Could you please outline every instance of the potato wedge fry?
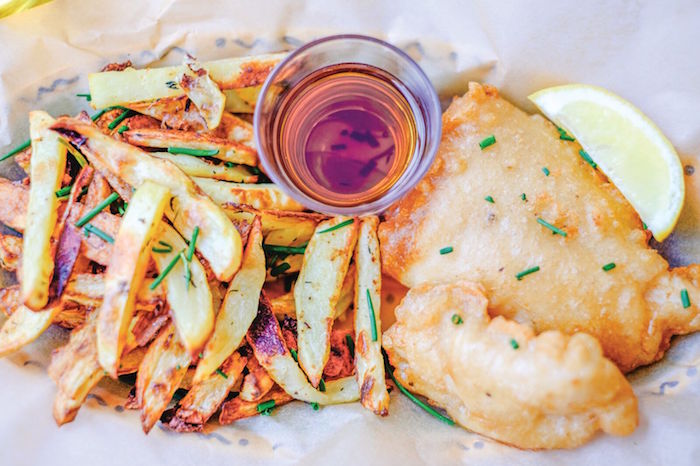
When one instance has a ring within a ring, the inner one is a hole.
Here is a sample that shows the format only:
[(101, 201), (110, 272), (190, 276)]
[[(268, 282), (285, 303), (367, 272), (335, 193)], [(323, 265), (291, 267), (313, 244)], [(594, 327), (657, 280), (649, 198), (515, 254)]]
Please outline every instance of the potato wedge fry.
[(305, 208), (286, 194), (278, 187), (271, 183), (256, 184), (238, 183), (231, 183), (224, 181), (218, 181), (214, 179), (206, 179), (211, 177), (205, 178), (194, 178), (195, 183), (208, 195), (216, 202), (225, 208), (229, 207), (234, 208), (240, 205), (247, 205), (255, 209), (264, 210), (302, 211)]
[(294, 291), (298, 327), (299, 363), (306, 373), (313, 386), (317, 387), (322, 376), (323, 369), (328, 359), (330, 347), (330, 336), (334, 313), (357, 238), (357, 222), (345, 217), (337, 217), (320, 223), (306, 248), (302, 267)]
[[(69, 280), (62, 298), (65, 301), (73, 302), (84, 306), (97, 308), (101, 305), (105, 290), (104, 276), (100, 274), (73, 274)], [(149, 289), (154, 279), (145, 279), (136, 294), (135, 308), (141, 310), (152, 310), (155, 306), (163, 304), (164, 297), (163, 290), (160, 286), (153, 290)]]
[(12, 313), (9, 318), (5, 321), (0, 329), (0, 357), (3, 357), (20, 349), (24, 346), (32, 342), (37, 338), (45, 331), (62, 309), (62, 304), (59, 302), (50, 305), (45, 309), (38, 311), (34, 311), (23, 305), (19, 305)]
[(233, 113), (253, 113), (257, 102), (258, 97), (262, 87), (261, 85), (253, 85), (245, 87), (230, 90), (226, 89), (224, 91), (226, 98), (226, 110), (227, 110)]
[(288, 394), (280, 387), (276, 386), (259, 401), (244, 401), (240, 396), (228, 401), (223, 404), (219, 418), (219, 424), (224, 425), (230, 424), (238, 420), (255, 416), (262, 413), (257, 409), (260, 404), (271, 401), (275, 401), (274, 406), (276, 408), (295, 400), (292, 396)]
[(275, 384), (272, 379), (254, 357), (250, 357), (247, 364), (248, 373), (245, 377), (239, 392), (239, 396), (242, 400), (250, 402), (259, 402), (272, 389)]
[(60, 313), (55, 317), (52, 323), (63, 328), (70, 330), (79, 327), (83, 325), (89, 312), (89, 309), (85, 307), (77, 305), (69, 306), (64, 301), (64, 306)]
[(248, 358), (241, 356), (238, 352), (234, 352), (222, 365), (218, 372), (212, 374), (202, 382), (193, 386), (188, 393), (180, 402), (174, 417), (168, 425), (176, 431), (197, 431), (201, 428), (223, 403), (245, 367)]
[(175, 393), (188, 369), (191, 359), (189, 354), (177, 335), (173, 324), (163, 330), (149, 348), (137, 372), (136, 387), (136, 400), (141, 409), (141, 419), (143, 431), (147, 434), (158, 420)]
[(388, 415), (389, 397), (385, 382), (384, 361), (381, 349), (381, 266), (377, 228), (379, 221), (376, 216), (361, 218), (355, 256), (355, 262), (357, 270), (357, 277), (355, 291), (355, 363), (357, 383), (361, 388), (361, 405), (378, 415), (384, 416)]
[(255, 150), (254, 130), (252, 124), (228, 112), (224, 112), (219, 126), (216, 131), (219, 136), (242, 144)]
[(147, 115), (160, 120), (162, 128), (168, 128), (177, 130), (202, 132), (208, 129), (205, 121), (196, 108), (189, 103), (187, 96), (183, 95), (182, 96), (159, 99), (154, 101), (148, 101), (129, 103), (127, 107), (142, 114)]
[(253, 217), (257, 215), (261, 219), (264, 242), (271, 245), (298, 246), (307, 243), (313, 234), (317, 225), (328, 217), (320, 214), (303, 212), (290, 212), (266, 210), (258, 210), (244, 206), (239, 206), (235, 210), (229, 209), (225, 210), (227, 216), (236, 222), (252, 222)]
[(17, 236), (9, 235), (0, 235), (0, 267), (9, 271), (16, 271), (21, 262), (22, 252), (22, 238)]
[[(211, 181), (208, 179), (219, 180), (225, 180), (222, 182), (249, 183), (255, 183), (259, 177), (252, 175), (248, 170), (240, 166), (234, 166), (230, 167), (223, 164), (215, 164), (209, 161), (188, 155), (172, 154), (165, 152), (153, 152), (149, 155), (162, 159), (168, 160), (174, 164), (185, 173), (194, 179), (197, 184), (202, 187), (197, 180)], [(215, 198), (214, 202), (219, 202)]]
[(173, 147), (211, 151), (218, 151), (210, 157), (238, 164), (244, 164), (253, 166), (257, 164), (257, 154), (255, 150), (240, 143), (204, 134), (192, 132), (151, 128), (144, 128), (126, 131), (122, 135), (129, 143), (136, 146), (154, 148), (161, 148), (165, 149)]
[[(186, 250), (187, 245), (177, 232), (165, 222), (161, 222), (159, 229), (155, 237), (157, 241), (161, 241), (171, 246), (172, 252), (152, 252), (152, 256), (160, 273), (180, 254), (181, 258), (164, 278), (162, 282), (178, 334), (187, 351), (192, 355), (197, 354), (210, 336), (214, 326), (214, 311), (212, 305), (212, 295), (204, 268), (194, 254), (188, 264), (182, 252)], [(189, 266), (190, 283), (185, 273)]]
[(51, 243), (51, 238), (58, 219), (57, 214), (58, 200), (55, 194), (61, 186), (66, 164), (66, 147), (60, 143), (57, 135), (48, 129), (55, 122), (46, 112), (34, 111), (30, 113), (30, 131), (32, 143), (32, 153), (30, 173), (31, 181), (27, 211), (27, 222), (23, 237), (23, 251), (20, 283), (23, 303), (32, 310), (41, 310), (49, 301), (49, 286), (54, 267), (54, 259)]
[(187, 57), (185, 71), (182, 75), (179, 81), (180, 86), (187, 96), (196, 107), (204, 119), (209, 130), (217, 128), (220, 124), (225, 105), (225, 97), (219, 87), (211, 78), (208, 74), (207, 70), (203, 69), (199, 63)]
[(214, 331), (202, 352), (203, 356), (199, 361), (194, 379), (195, 383), (201, 383), (217, 369), (242, 342), (251, 323), (257, 313), (258, 303), (265, 276), (265, 258), (262, 246), (262, 235), (260, 219), (256, 218), (250, 231), (241, 267), (230, 283), (215, 322)]
[[(137, 70), (130, 68), (123, 71), (111, 71), (89, 74), (88, 79), (93, 108), (102, 108), (114, 105), (123, 105), (131, 102), (150, 101), (162, 98), (183, 95), (183, 90), (176, 83), (185, 70), (185, 65)], [(286, 54), (279, 53), (249, 57), (234, 58), (202, 63), (202, 66), (220, 89), (235, 89), (261, 85), (271, 70)]]
[(26, 224), (26, 217), (29, 200), (29, 188), (22, 184), (8, 180), (4, 178), (0, 178), (0, 199), (4, 200), (0, 204), (0, 222), (19, 232), (24, 232)]
[(168, 188), (146, 181), (135, 191), (116, 237), (111, 258), (106, 270), (104, 284), (105, 289), (103, 302), (99, 312), (97, 326), (98, 358), (101, 365), (112, 377), (116, 377), (120, 358), (125, 344), (129, 323), (133, 315), (135, 298), (144, 278), (150, 255), (149, 244), (161, 222), (163, 212), (170, 196)]
[(358, 400), (360, 395), (358, 386), (354, 377), (347, 377), (331, 381), (325, 383), (326, 392), (321, 392), (312, 387), (301, 369), (288, 350), (282, 335), (279, 323), (272, 312), (269, 301), (263, 293), (258, 308), (258, 313), (250, 327), (246, 338), (251, 347), (258, 362), (265, 368), (272, 379), (294, 398), (308, 402), (314, 402), (325, 405), (350, 402)]
[(196, 248), (208, 262), (218, 279), (222, 281), (228, 281), (239, 267), (242, 253), (242, 245), (239, 233), (223, 211), (206, 196), (202, 194), (193, 182), (172, 163), (151, 157), (144, 152), (128, 144), (120, 142), (102, 134), (93, 126), (74, 119), (62, 118), (57, 120), (54, 129), (65, 134), (76, 143), (82, 141), (81, 150), (98, 170), (110, 172), (121, 177), (132, 186), (137, 187), (149, 180), (169, 187), (174, 197), (166, 214), (183, 237), (190, 238), (196, 225), (201, 229)]

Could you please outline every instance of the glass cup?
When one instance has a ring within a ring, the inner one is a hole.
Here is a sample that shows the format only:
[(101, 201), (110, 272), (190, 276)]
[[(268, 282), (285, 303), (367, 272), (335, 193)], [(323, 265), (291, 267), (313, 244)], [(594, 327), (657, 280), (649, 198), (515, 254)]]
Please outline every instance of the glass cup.
[[(441, 108), (436, 91), (423, 71), (407, 54), (386, 42), (370, 37), (358, 35), (335, 35), (315, 40), (292, 52), (274, 68), (263, 85), (257, 101), (254, 117), (255, 139), (262, 165), (269, 178), (294, 199), (308, 208), (327, 214), (344, 215), (361, 215), (381, 212), (403, 196), (425, 175), (434, 158), (441, 137)], [(405, 93), (409, 91), (412, 111), (415, 122), (417, 138), (413, 155), (404, 171), (393, 185), (378, 197), (368, 202), (349, 206), (331, 205), (309, 196), (292, 181), (281, 161), (282, 155), (275, 152), (280, 145), (274, 143), (279, 134), (274, 134), (273, 123), (285, 95), (298, 83), (315, 71), (330, 66), (348, 63), (368, 65), (384, 70), (400, 81)]]

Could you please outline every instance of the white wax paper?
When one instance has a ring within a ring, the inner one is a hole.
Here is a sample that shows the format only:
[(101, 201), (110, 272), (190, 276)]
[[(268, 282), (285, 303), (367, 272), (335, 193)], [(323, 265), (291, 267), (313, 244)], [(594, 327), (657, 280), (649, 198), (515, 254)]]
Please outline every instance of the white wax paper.
[[(27, 111), (44, 108), (55, 115), (73, 113), (88, 106), (74, 93), (87, 91), (86, 75), (111, 61), (132, 60), (137, 67), (180, 62), (185, 51), (205, 60), (293, 48), (312, 38), (335, 33), (363, 33), (381, 37), (403, 48), (423, 66), (447, 102), (452, 95), (465, 91), (469, 79), (497, 85), (505, 96), (533, 112), (526, 95), (548, 85), (577, 82), (601, 85), (632, 101), (653, 119), (677, 147), (687, 168), (687, 203), (676, 233), (660, 247), (668, 259), (676, 265), (700, 261), (700, 67), (697, 49), (700, 44), (700, 4), (696, 1), (657, 2), (649, 1), (357, 1), (321, 0), (299, 1), (151, 1), (59, 0), (0, 21), (0, 154), (27, 138)], [(281, 408), (271, 416), (245, 420), (201, 434), (174, 434), (157, 427), (147, 437), (141, 433), (137, 412), (121, 411), (125, 387), (103, 381), (85, 403), (74, 422), (57, 429), (51, 415), (54, 386), (46, 374), (49, 352), (66, 335), (53, 328), (35, 344), (0, 362), (0, 465), (48, 464), (57, 466), (83, 464), (129, 465), (144, 464), (454, 464), (700, 464), (700, 335), (677, 338), (663, 362), (630, 374), (640, 404), (641, 424), (632, 436), (622, 438), (600, 435), (584, 447), (570, 451), (534, 452), (517, 450), (456, 427), (448, 427), (423, 412), (397, 393), (392, 393), (391, 416), (381, 420), (355, 404), (322, 408), (318, 413), (299, 401)], [(0, 174), (16, 178), (22, 174), (9, 162), (1, 164)]]

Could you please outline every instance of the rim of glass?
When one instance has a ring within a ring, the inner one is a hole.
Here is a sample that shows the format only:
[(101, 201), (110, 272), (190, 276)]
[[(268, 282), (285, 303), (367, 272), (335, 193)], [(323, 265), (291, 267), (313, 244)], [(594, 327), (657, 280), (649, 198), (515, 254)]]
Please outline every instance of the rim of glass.
[[(335, 215), (367, 215), (381, 212), (400, 199), (421, 180), (431, 166), (436, 154), (442, 129), (442, 113), (439, 98), (431, 82), (421, 67), (406, 53), (394, 45), (375, 37), (358, 34), (337, 34), (313, 40), (292, 51), (276, 65), (264, 81), (257, 99), (253, 119), (255, 144), (259, 154), (260, 161), (268, 177), (279, 187), (295, 200), (311, 210), (323, 213), (331, 213)], [(277, 170), (271, 163), (262, 148), (260, 134), (261, 109), (268, 90), (281, 70), (291, 61), (299, 55), (320, 44), (343, 40), (351, 40), (364, 41), (383, 47), (396, 54), (411, 67), (415, 70), (423, 85), (430, 90), (430, 104), (432, 108), (425, 108), (428, 112), (437, 114), (433, 130), (426, 134), (426, 148), (419, 166), (406, 178), (402, 175), (392, 187), (388, 190), (381, 197), (370, 202), (347, 207), (330, 205), (319, 201), (309, 196), (302, 191), (280, 170), (282, 177), (277, 175)]]

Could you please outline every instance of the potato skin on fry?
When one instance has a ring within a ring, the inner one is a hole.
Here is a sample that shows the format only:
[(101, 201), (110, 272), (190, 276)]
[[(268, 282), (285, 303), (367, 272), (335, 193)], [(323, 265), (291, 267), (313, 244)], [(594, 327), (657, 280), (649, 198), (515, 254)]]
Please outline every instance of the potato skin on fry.
[(269, 401), (275, 401), (274, 407), (278, 407), (295, 400), (281, 388), (277, 386), (270, 391), (261, 401), (244, 401), (240, 396), (228, 401), (223, 404), (219, 418), (219, 424), (224, 425), (231, 424), (237, 420), (258, 415), (260, 414), (257, 408), (259, 404)]

